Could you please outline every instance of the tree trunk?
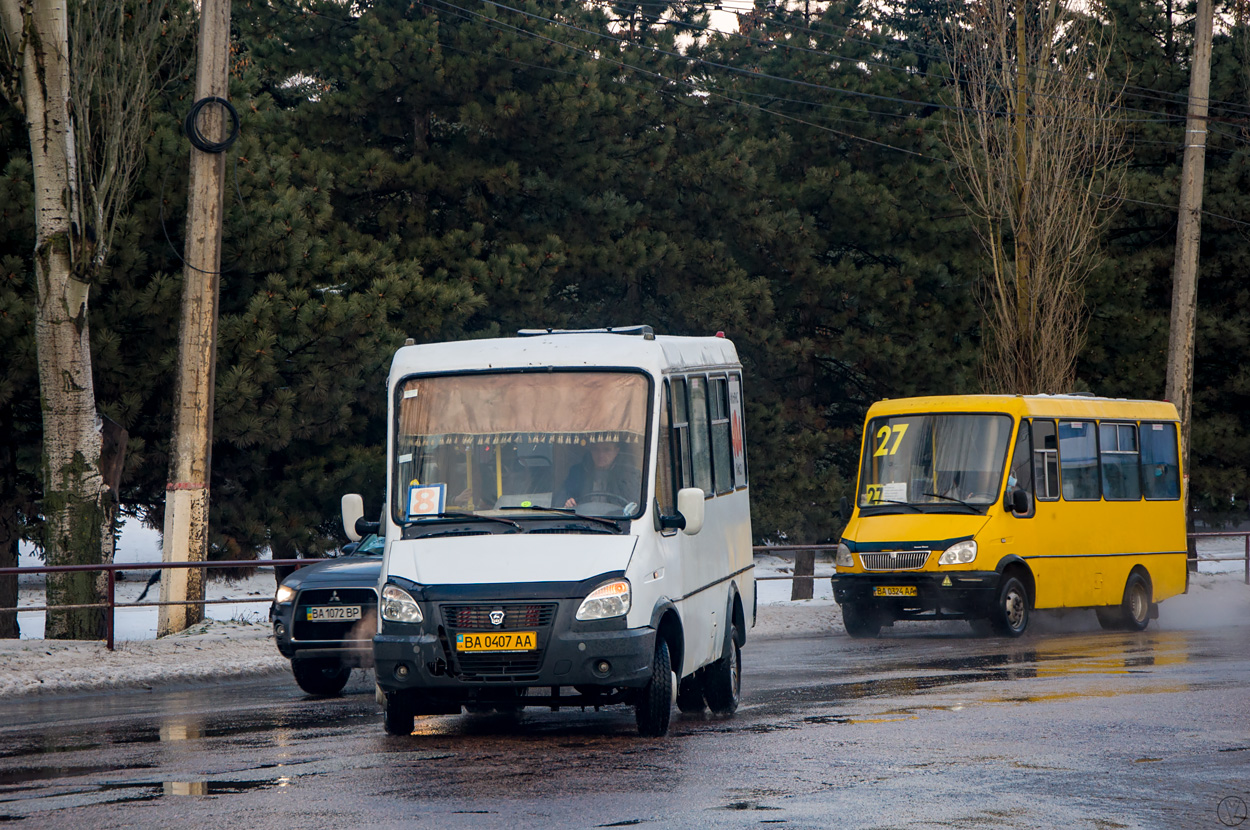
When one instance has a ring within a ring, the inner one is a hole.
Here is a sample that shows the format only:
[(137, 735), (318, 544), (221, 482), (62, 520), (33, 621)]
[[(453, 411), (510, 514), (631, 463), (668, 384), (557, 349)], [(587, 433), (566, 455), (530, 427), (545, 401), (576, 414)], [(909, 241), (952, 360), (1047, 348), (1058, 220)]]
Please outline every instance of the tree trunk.
[[(0, 567), (17, 567), (19, 557), (19, 540), (15, 535), (9, 536), (4, 522), (0, 519)], [(0, 608), (15, 608), (18, 603), (18, 577), (14, 575), (0, 577)], [(8, 612), (0, 611), (0, 639), (18, 639), (20, 632), (16, 611)]]
[[(15, 43), (14, 20), (21, 21), (16, 33), (24, 42), (21, 84), (31, 146), (36, 218), (35, 274), (37, 286), (35, 333), (44, 425), (43, 473), (46, 558), (49, 565), (99, 564), (105, 524), (105, 486), (100, 472), (101, 428), (95, 405), (87, 314), (89, 285), (75, 277), (73, 255), (76, 229), (71, 212), (75, 176), (69, 90), (68, 14), (65, 0), (37, 0), (28, 6), (11, 0), (0, 0), (11, 43)], [(48, 611), (44, 636), (59, 639), (93, 639), (102, 635), (102, 609)], [(47, 605), (100, 603), (95, 572), (48, 575)]]

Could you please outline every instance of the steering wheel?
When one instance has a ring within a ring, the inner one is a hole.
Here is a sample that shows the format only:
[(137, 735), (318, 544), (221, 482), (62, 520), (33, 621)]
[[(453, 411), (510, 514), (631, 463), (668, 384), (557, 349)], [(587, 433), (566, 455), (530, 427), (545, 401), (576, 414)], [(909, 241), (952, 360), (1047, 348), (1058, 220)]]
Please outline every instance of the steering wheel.
[(592, 492), (584, 494), (582, 498), (578, 499), (579, 504), (599, 502), (604, 502), (618, 506), (623, 508), (632, 502), (627, 497), (623, 497), (617, 494), (608, 492)]

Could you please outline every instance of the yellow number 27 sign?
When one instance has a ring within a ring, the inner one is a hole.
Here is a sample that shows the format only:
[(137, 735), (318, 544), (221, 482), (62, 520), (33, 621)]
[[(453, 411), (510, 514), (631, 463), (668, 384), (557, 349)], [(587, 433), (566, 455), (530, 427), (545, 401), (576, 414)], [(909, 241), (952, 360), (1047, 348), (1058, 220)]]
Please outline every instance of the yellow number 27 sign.
[(893, 456), (897, 451), (910, 424), (904, 423), (898, 423), (892, 427), (888, 425), (881, 427), (874, 436), (879, 441), (873, 457)]

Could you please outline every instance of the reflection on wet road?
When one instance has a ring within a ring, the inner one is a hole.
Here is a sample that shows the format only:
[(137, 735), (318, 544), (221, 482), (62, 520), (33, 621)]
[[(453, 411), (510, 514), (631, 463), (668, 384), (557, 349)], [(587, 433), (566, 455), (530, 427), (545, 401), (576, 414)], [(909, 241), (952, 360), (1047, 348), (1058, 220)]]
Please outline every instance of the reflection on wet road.
[(669, 738), (638, 739), (629, 709), (419, 718), (416, 734), (403, 740), (383, 735), (368, 675), (357, 674), (343, 699), (308, 699), (284, 676), (218, 686), (9, 701), (0, 735), (0, 818), (31, 827), (237, 824), (255, 827), (403, 826), (408, 827), (739, 827), (774, 824), (796, 827), (1221, 827), (1216, 811), (1221, 798), (1250, 796), (1250, 624), (1113, 634), (1078, 626), (1013, 640), (972, 638), (964, 626), (904, 627), (872, 642), (838, 636), (751, 640), (745, 650), (744, 705), (735, 718), (675, 716)]

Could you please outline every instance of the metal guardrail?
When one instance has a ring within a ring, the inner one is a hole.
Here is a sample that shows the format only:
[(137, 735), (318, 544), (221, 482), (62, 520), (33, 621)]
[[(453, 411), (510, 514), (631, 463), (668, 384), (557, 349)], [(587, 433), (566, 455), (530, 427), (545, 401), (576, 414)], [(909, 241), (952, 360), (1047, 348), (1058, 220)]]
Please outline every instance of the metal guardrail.
[(283, 560), (236, 560), (201, 562), (184, 562), (116, 563), (80, 565), (16, 567), (0, 568), (0, 575), (12, 575), (85, 572), (107, 572), (107, 601), (99, 603), (46, 606), (24, 606), (0, 608), (0, 612), (17, 612), (103, 608), (109, 610), (105, 615), (106, 648), (110, 651), (114, 650), (114, 609), (121, 608), (250, 603), (272, 602), (272, 597), (211, 600), (191, 600), (172, 602), (151, 602), (117, 603), (115, 594), (116, 572), (130, 570), (166, 570), (196, 568), (245, 568), (252, 569), (290, 566), (294, 568), (326, 560), (322, 559), (287, 559)]
[[(184, 568), (242, 568), (255, 569), (279, 567), (297, 567), (327, 560), (321, 559), (287, 559), (283, 560), (240, 560), (167, 563), (163, 562), (85, 565), (22, 567), (0, 568), (0, 575), (12, 575), (102, 571), (107, 573), (107, 602), (75, 605), (0, 607), (0, 612), (18, 612), (96, 608), (108, 608), (105, 620), (107, 650), (114, 649), (114, 613), (117, 608), (155, 607), (177, 605), (200, 605), (272, 602), (272, 597), (168, 602), (149, 602), (117, 603), (115, 595), (116, 572), (130, 570), (164, 570)], [(826, 544), (799, 545), (753, 546), (753, 555), (796, 554), (793, 574), (757, 577), (757, 581), (774, 580), (792, 580), (791, 599), (811, 599), (814, 580), (829, 578), (830, 574), (815, 574), (814, 569), (815, 553), (836, 550), (837, 541)], [(1188, 534), (1189, 539), (1242, 537), (1246, 545), (1241, 555), (1208, 555), (1196, 557), (1196, 561), (1245, 561), (1245, 583), (1250, 586), (1250, 532), (1201, 532)]]

